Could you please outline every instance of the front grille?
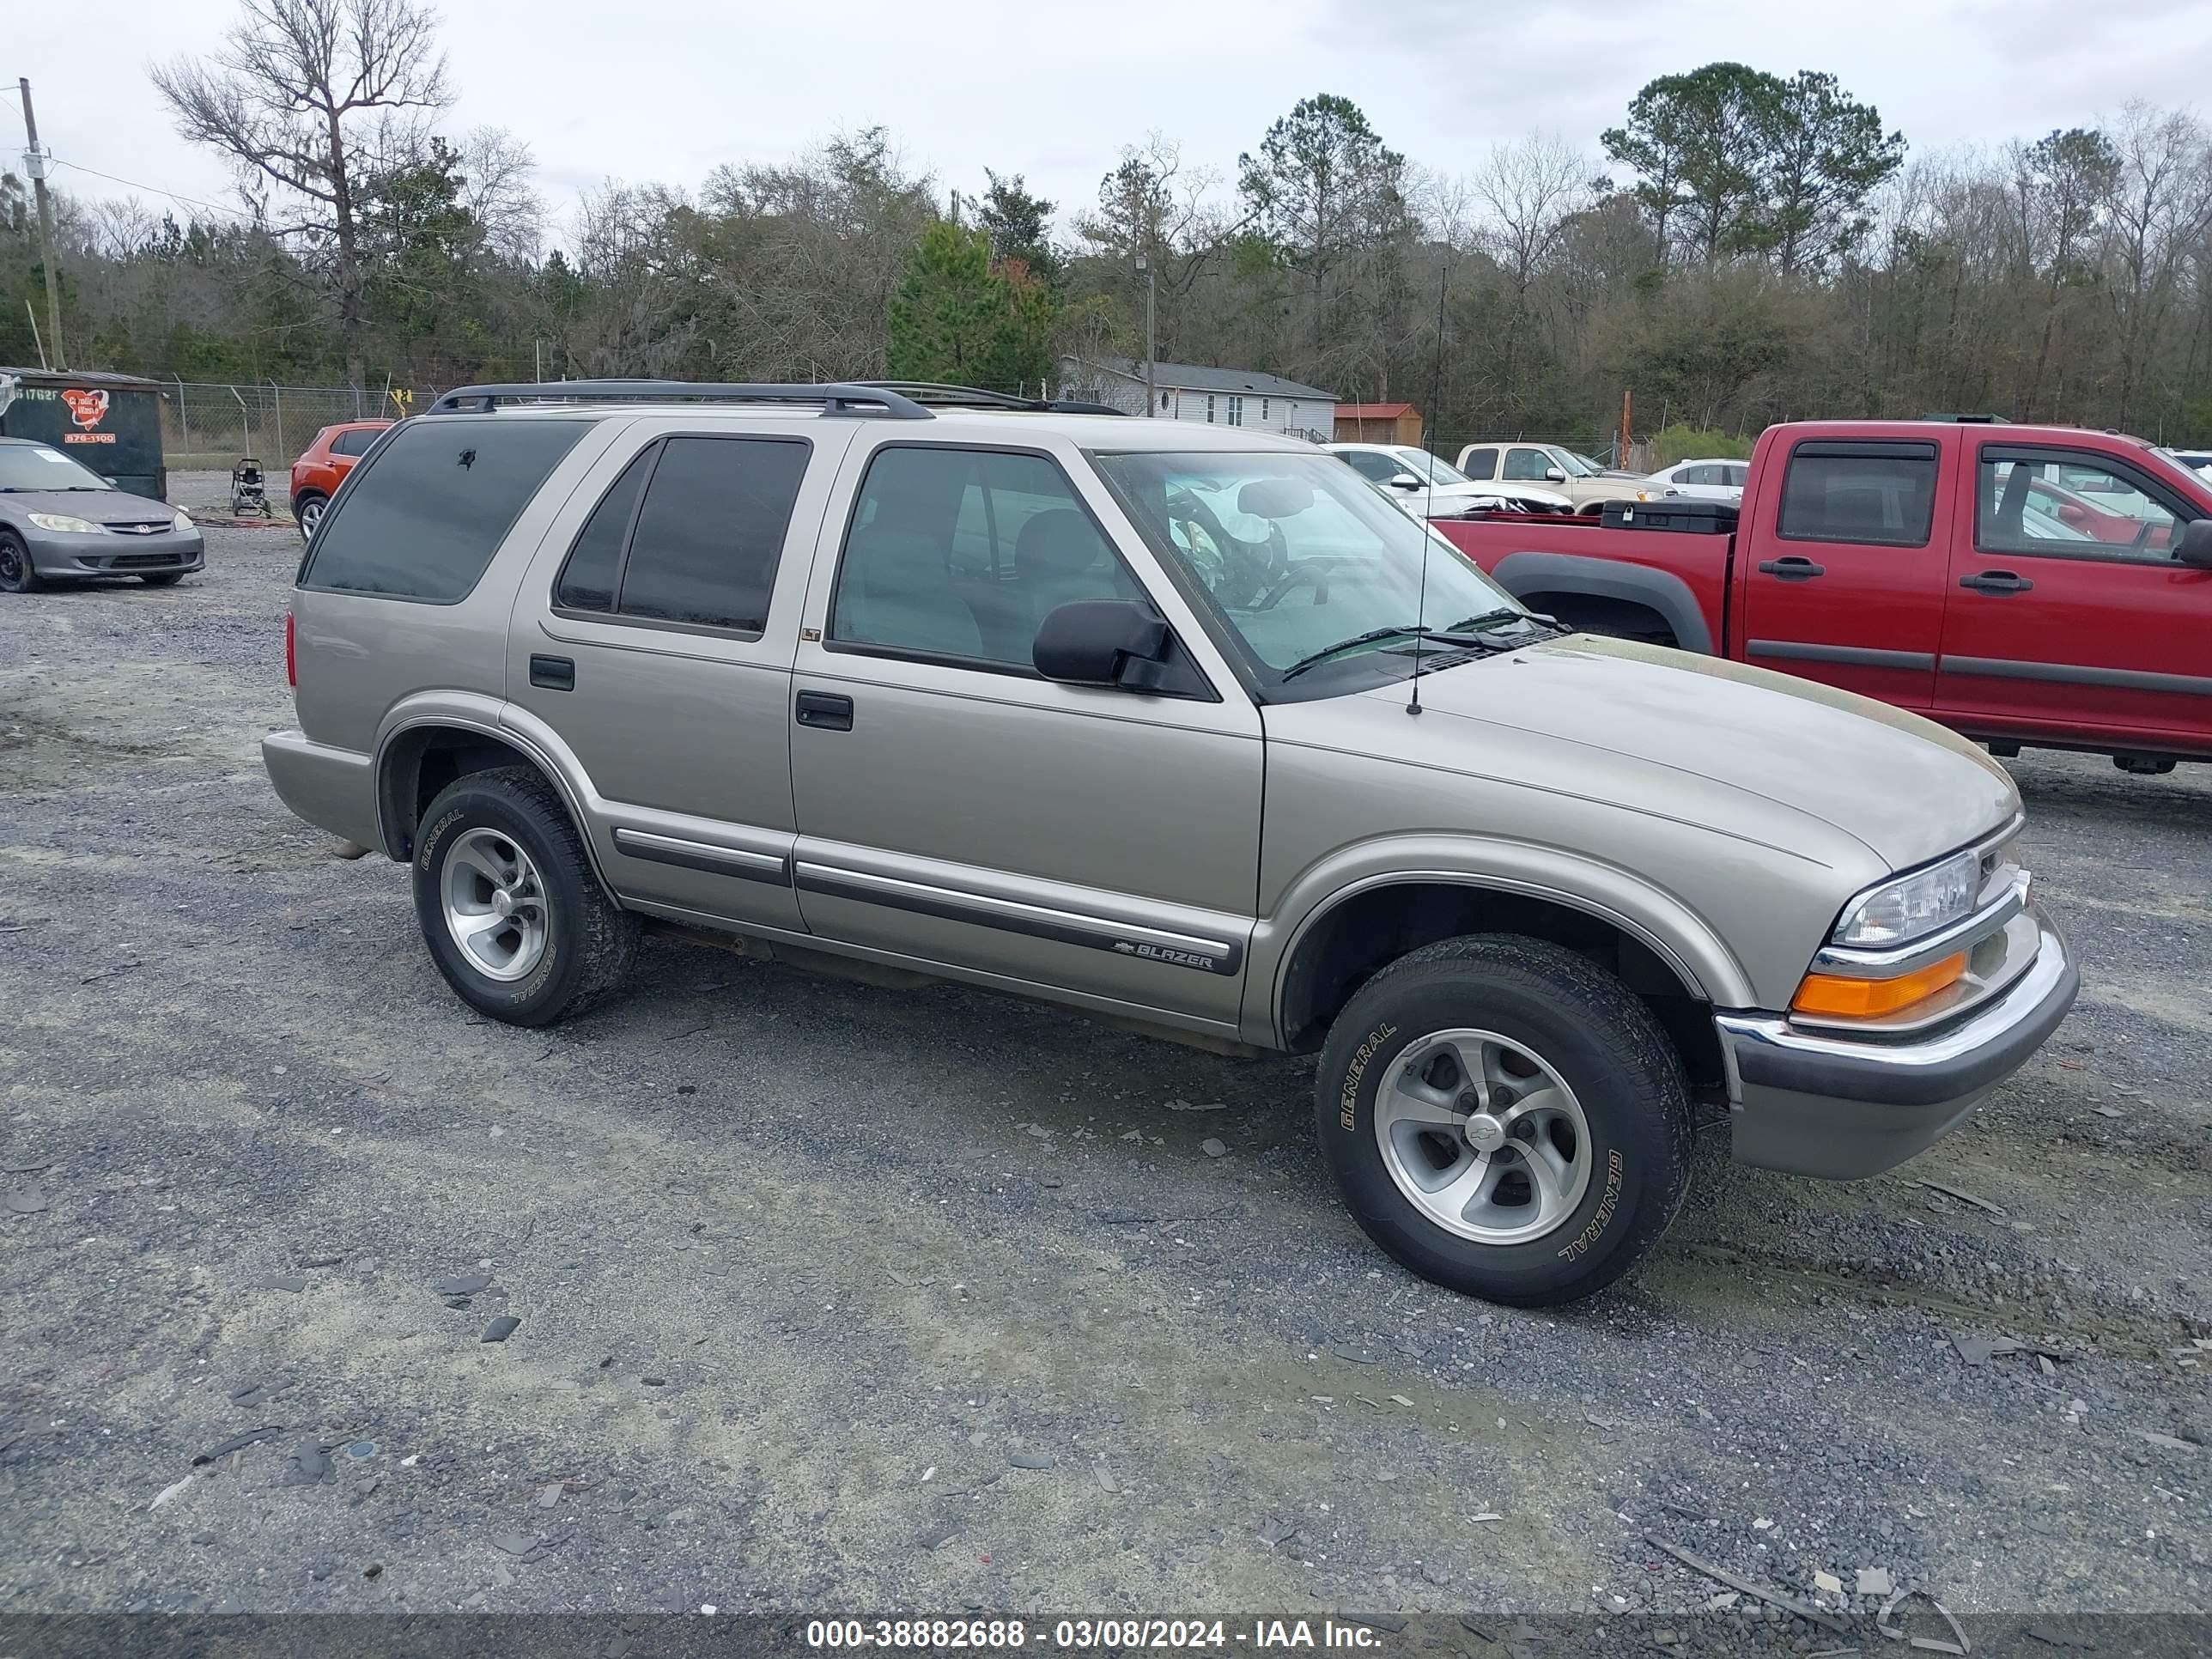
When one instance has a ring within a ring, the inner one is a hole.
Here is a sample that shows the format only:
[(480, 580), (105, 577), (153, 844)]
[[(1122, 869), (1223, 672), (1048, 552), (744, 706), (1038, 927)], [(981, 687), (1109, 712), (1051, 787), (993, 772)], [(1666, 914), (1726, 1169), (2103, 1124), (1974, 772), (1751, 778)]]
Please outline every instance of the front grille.
[(161, 533), (173, 527), (171, 520), (109, 524), (105, 527), (112, 533), (131, 535), (150, 535)]
[(151, 568), (173, 565), (179, 562), (179, 556), (175, 554), (155, 553), (152, 554), (118, 556), (109, 560), (107, 568), (112, 569)]

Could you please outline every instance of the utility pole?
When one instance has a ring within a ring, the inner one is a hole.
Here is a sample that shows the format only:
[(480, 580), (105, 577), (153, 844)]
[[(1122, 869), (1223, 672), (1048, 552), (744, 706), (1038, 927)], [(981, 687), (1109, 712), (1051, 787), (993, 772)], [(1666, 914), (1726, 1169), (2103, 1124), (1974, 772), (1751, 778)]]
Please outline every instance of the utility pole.
[(1146, 285), (1146, 414), (1148, 418), (1157, 417), (1158, 410), (1156, 380), (1157, 337), (1156, 333), (1156, 275), (1147, 257), (1139, 254), (1136, 265)]
[(24, 165), (34, 187), (40, 225), (47, 311), (47, 333), (52, 338), (52, 366), (58, 369), (67, 368), (61, 330), (52, 208), (46, 181), (46, 159), (39, 144), (30, 83), (26, 76), (18, 78), (27, 143)]

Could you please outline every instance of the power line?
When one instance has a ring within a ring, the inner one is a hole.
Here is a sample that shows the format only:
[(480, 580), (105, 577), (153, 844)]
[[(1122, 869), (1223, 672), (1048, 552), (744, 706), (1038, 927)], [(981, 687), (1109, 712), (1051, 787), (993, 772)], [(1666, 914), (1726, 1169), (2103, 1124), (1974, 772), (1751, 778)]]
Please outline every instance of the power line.
[(210, 211), (254, 222), (253, 216), (237, 209), (212, 204), (158, 187), (113, 175), (57, 157), (52, 159), (55, 166), (64, 167), (130, 188), (144, 191)]

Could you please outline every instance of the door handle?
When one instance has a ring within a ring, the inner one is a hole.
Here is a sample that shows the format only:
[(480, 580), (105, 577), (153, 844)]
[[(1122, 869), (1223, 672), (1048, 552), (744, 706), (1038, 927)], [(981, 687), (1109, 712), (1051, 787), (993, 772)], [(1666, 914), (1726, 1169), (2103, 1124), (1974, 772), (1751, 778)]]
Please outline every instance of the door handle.
[(575, 684), (575, 665), (571, 658), (533, 653), (529, 659), (529, 681), (533, 687), (565, 691), (574, 690)]
[(1825, 574), (1825, 567), (1808, 559), (1796, 555), (1760, 562), (1757, 568), (1760, 573), (1773, 575), (1784, 580), (1809, 580)]
[(798, 724), (812, 728), (833, 731), (850, 731), (854, 724), (854, 701), (849, 696), (802, 690), (797, 693), (795, 702), (795, 718)]
[(1961, 578), (1960, 583), (1960, 587), (1985, 592), (1996, 593), (2022, 592), (2033, 589), (2033, 582), (2007, 570), (1991, 570)]

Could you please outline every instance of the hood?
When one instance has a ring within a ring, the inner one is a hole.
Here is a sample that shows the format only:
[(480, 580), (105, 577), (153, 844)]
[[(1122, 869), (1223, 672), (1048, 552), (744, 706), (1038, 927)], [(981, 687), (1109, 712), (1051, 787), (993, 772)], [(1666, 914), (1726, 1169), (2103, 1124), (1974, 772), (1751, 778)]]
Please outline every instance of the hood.
[(0, 493), (0, 513), (39, 514), (71, 516), (102, 525), (169, 523), (177, 510), (167, 504), (120, 490), (16, 490)]
[(1547, 741), (1531, 784), (1654, 811), (1760, 840), (1789, 836), (1791, 814), (1812, 817), (1862, 845), (1889, 869), (1906, 868), (1963, 847), (2006, 823), (2020, 810), (2011, 777), (1976, 747), (1931, 722), (1867, 698), (1745, 665), (1622, 641), (1577, 635), (1423, 676), (1421, 720), (1405, 717), (1406, 685), (1381, 687), (1354, 700), (1375, 705), (1374, 749), (1433, 765), (1490, 770), (1505, 750), (1531, 755), (1525, 744), (1497, 742), (1508, 733)]

